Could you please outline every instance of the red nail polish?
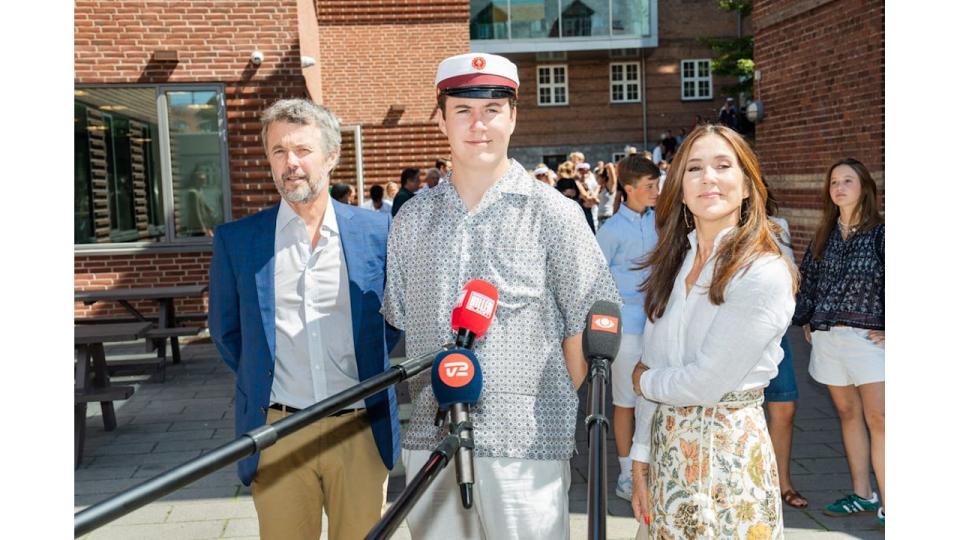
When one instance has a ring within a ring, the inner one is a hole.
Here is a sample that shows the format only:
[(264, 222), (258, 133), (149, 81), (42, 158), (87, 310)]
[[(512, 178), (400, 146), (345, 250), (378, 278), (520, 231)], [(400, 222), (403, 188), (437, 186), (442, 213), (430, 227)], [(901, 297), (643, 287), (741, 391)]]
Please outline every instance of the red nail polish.
[(644, 521), (647, 526), (649, 526), (652, 520), (651, 516), (648, 514), (649, 515), (644, 515)]

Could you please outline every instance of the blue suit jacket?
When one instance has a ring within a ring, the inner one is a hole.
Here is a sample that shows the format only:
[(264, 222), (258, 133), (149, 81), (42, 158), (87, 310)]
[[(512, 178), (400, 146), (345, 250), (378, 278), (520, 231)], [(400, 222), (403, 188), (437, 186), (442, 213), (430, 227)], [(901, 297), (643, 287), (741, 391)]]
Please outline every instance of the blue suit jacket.
[[(276, 221), (279, 204), (262, 212), (216, 227), (210, 274), (208, 322), (212, 339), (224, 360), (236, 374), (235, 425), (238, 436), (266, 423), (274, 370), (276, 330), (275, 324), (274, 247)], [(334, 205), (348, 277), (353, 335), (359, 377), (362, 381), (389, 369), (388, 352), (400, 337), (400, 333), (385, 323), (380, 312), (385, 278), (388, 220), (385, 215), (341, 204), (331, 199), (330, 204)], [(374, 437), (381, 457), (387, 468), (392, 468), (400, 452), (398, 411), (395, 391), (392, 387), (365, 400)], [(239, 462), (239, 476), (244, 485), (249, 485), (255, 475), (259, 457), (258, 453)]]

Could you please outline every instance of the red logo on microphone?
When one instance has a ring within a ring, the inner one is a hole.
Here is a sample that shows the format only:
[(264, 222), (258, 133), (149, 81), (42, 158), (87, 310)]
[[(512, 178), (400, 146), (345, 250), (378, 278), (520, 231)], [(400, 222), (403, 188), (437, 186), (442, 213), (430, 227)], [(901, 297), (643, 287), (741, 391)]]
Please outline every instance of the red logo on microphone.
[(438, 367), (438, 373), (442, 382), (448, 386), (458, 388), (466, 385), (470, 383), (474, 377), (475, 370), (472, 362), (466, 355), (455, 353), (447, 356), (441, 361)]
[(592, 315), (591, 322), (591, 330), (607, 332), (616, 334), (619, 326), (619, 318), (607, 315)]

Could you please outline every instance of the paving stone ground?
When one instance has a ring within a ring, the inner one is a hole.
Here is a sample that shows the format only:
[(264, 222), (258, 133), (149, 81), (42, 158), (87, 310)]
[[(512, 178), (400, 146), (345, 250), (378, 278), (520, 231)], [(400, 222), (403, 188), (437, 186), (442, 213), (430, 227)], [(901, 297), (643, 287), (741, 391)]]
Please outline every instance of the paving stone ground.
[[(223, 364), (209, 340), (199, 340), (183, 347), (183, 364), (168, 367), (166, 381), (161, 383), (135, 376), (120, 379), (136, 384), (136, 391), (130, 399), (116, 403), (117, 430), (104, 432), (98, 403), (89, 405), (84, 459), (75, 473), (75, 511), (103, 500), (201, 454), (233, 440), (233, 373)], [(820, 508), (849, 491), (850, 481), (840, 436), (839, 422), (826, 389), (807, 375), (809, 348), (798, 329), (792, 328), (789, 334), (793, 348), (800, 393), (792, 460), (794, 486), (810, 500), (810, 507), (804, 511), (785, 507), (786, 538), (790, 540), (881, 539), (885, 534), (875, 526), (873, 515), (833, 519), (822, 514)], [(83, 538), (96, 539), (176, 540), (181, 539), (258, 538), (257, 520), (249, 489), (241, 485), (235, 474), (235, 466), (229, 466), (88, 534)], [(586, 493), (587, 458), (586, 435), (583, 425), (586, 389), (583, 385), (577, 436), (578, 455), (571, 460), (573, 479), (570, 494), (572, 539), (587, 538)], [(636, 530), (628, 502), (614, 496), (614, 482), (618, 470), (612, 432), (608, 441), (608, 538), (612, 540), (633, 540)], [(388, 489), (388, 500), (393, 502), (404, 487), (402, 465), (392, 471)], [(393, 537), (398, 540), (410, 539), (409, 532), (403, 524)], [(406, 419), (409, 405), (401, 405), (401, 416)]]

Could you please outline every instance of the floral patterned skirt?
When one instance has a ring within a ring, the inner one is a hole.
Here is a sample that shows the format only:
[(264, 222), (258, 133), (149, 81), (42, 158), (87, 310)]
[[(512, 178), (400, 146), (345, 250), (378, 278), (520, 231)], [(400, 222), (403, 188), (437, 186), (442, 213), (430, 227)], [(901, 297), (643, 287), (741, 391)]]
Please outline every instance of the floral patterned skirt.
[(759, 389), (727, 393), (716, 407), (677, 407), (660, 404), (653, 420), (652, 455), (649, 474), (653, 519), (650, 529), (651, 539), (693, 539), (706, 538), (758, 540), (783, 538), (782, 511), (776, 461), (762, 409), (763, 392)]

